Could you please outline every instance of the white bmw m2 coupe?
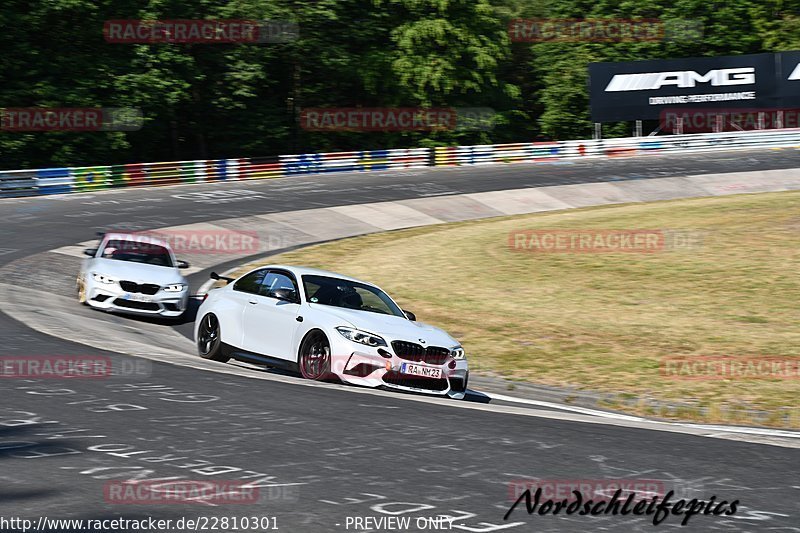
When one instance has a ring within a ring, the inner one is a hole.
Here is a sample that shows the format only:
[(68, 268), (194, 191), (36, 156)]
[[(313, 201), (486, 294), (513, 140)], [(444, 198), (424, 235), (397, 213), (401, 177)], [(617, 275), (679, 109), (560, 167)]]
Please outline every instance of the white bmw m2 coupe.
[(465, 396), (468, 380), (468, 367), (464, 351), (457, 341), (440, 329), (416, 321), (414, 314), (403, 310), (383, 291), (375, 285), (331, 272), (294, 266), (273, 265), (255, 269), (236, 279), (222, 277), (212, 272), (211, 278), (228, 281), (226, 286), (209, 291), (197, 314), (194, 337), (201, 357), (223, 362), (233, 359), (296, 370), (307, 379), (319, 380), (337, 378), (347, 383), (372, 387), (384, 387), (444, 396), (459, 399)]
[(100, 310), (129, 314), (175, 318), (179, 317), (186, 311), (189, 294), (189, 284), (179, 269), (188, 268), (188, 263), (176, 259), (172, 250), (167, 242), (146, 235), (115, 233), (110, 233), (103, 236), (98, 248), (85, 249), (84, 253), (88, 258), (84, 260), (77, 278), (78, 301)]

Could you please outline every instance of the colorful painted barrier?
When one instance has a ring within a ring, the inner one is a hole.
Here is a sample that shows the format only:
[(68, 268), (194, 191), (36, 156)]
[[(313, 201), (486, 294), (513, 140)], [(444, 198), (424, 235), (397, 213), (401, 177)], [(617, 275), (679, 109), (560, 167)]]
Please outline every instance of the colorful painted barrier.
[(87, 192), (119, 187), (159, 186), (194, 183), (278, 178), (295, 175), (340, 172), (371, 172), (437, 166), (484, 165), (488, 164), (546, 162), (585, 157), (616, 157), (676, 151), (699, 152), (711, 150), (760, 147), (800, 147), (800, 129), (785, 129), (650, 137), (632, 137), (601, 140), (582, 140), (466, 146), (300, 154), (248, 159), (230, 159), (145, 163), (87, 167), (0, 171), (0, 197), (13, 197)]

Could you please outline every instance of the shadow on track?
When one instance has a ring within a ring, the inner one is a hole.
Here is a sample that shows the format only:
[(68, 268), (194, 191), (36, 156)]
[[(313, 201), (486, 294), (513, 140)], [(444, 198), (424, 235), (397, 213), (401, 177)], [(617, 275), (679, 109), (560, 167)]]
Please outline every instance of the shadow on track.
[[(16, 460), (23, 461), (37, 454), (46, 454), (50, 451), (56, 454), (59, 450), (63, 451), (65, 447), (69, 447), (70, 441), (61, 438), (56, 442), (50, 441), (46, 438), (37, 440), (32, 438), (36, 431), (42, 430), (45, 426), (38, 424), (23, 424), (25, 425), (7, 426), (0, 428), (0, 456), (0, 460)], [(9, 476), (13, 471), (13, 467), (5, 463), (3, 468), (4, 480), (0, 487), (0, 503), (23, 507), (29, 504), (22, 502), (55, 496), (58, 492), (48, 483), (46, 488), (31, 488), (30, 483), (24, 475), (26, 487), (18, 489), (14, 488), (17, 480)], [(8, 420), (4, 423), (19, 422), (12, 420)]]

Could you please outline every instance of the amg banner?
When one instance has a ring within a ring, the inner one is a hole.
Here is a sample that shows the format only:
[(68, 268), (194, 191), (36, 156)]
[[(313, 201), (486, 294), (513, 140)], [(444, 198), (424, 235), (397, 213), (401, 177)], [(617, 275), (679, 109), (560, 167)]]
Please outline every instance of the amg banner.
[(778, 74), (781, 81), (778, 85), (778, 96), (781, 101), (781, 105), (787, 107), (800, 107), (800, 51), (790, 51), (776, 54), (777, 60), (777, 68)]
[(800, 105), (800, 71), (798, 65), (800, 52), (787, 52), (779, 54), (764, 54), (610, 63), (594, 63), (589, 65), (591, 118), (595, 122), (606, 122), (645, 119), (658, 119), (664, 109), (674, 110), (678, 108), (690, 111), (696, 108), (733, 110), (743, 108), (773, 109)]

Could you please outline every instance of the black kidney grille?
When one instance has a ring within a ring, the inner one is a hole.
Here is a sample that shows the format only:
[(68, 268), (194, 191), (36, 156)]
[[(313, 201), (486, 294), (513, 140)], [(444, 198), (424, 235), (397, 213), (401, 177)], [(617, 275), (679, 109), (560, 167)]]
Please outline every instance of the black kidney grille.
[(138, 284), (134, 282), (126, 281), (119, 281), (121, 288), (127, 292), (138, 292)]
[(132, 293), (139, 293), (149, 295), (155, 295), (160, 289), (160, 285), (150, 284), (138, 284), (134, 282), (130, 281), (119, 281), (120, 286), (124, 291)]
[(440, 365), (444, 364), (450, 354), (449, 350), (445, 348), (432, 346), (427, 348), (419, 344), (405, 341), (392, 341), (392, 347), (396, 355), (401, 358), (407, 360), (417, 362), (421, 361), (428, 364), (436, 365)]
[(392, 341), (392, 347), (397, 355), (401, 358), (408, 360), (417, 361), (424, 360), (426, 354), (426, 350), (422, 345), (415, 343), (403, 341)]
[(450, 354), (450, 350), (446, 348), (432, 346), (427, 348), (426, 353), (426, 362), (430, 364), (437, 365), (441, 365), (445, 363)]

